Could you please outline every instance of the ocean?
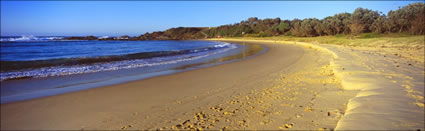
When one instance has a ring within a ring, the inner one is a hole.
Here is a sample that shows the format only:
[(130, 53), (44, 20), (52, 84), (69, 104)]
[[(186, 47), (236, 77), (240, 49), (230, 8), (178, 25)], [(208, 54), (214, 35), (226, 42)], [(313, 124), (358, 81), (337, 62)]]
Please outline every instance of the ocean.
[(124, 82), (141, 79), (183, 71), (202, 67), (206, 64), (219, 64), (225, 62), (215, 60), (228, 56), (239, 54), (244, 50), (245, 46), (240, 44), (235, 44), (223, 42), (193, 40), (171, 41), (80, 41), (69, 41), (61, 40), (60, 36), (41, 37), (29, 36), (21, 36), (17, 37), (2, 37), (0, 46), (1, 48), (1, 76), (0, 80), (1, 84), (1, 103), (4, 103), (60, 94), (75, 91)]
[(210, 56), (237, 48), (239, 47), (235, 44), (207, 41), (64, 41), (52, 39), (61, 37), (36, 38), (28, 39), (18, 37), (5, 39), (4, 37), (1, 42), (1, 76), (0, 80), (14, 79), (19, 78), (29, 78), (53, 76), (86, 73), (142, 67), (176, 63), (184, 61), (190, 61)]

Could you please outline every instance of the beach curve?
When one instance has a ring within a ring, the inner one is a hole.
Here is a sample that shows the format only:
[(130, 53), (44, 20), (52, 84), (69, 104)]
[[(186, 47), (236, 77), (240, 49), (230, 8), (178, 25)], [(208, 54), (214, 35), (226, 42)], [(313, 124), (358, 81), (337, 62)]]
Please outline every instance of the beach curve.
[[(353, 85), (362, 85), (370, 87), (370, 84), (360, 84), (357, 78), (353, 84), (352, 69), (359, 69), (346, 65), (347, 51), (331, 46), (299, 42), (233, 40), (225, 39), (225, 41), (252, 44), (260, 43), (270, 49), (265, 53), (246, 60), (200, 69), (109, 86), (44, 98), (2, 105), (1, 129), (145, 129), (296, 129), (324, 130), (367, 129), (423, 129), (417, 124), (422, 121), (410, 117), (412, 113), (404, 110), (405, 121), (400, 121), (400, 115), (370, 115), (371, 105), (388, 108), (389, 104), (372, 104), (364, 102), (364, 98), (375, 98), (377, 91), (372, 90)], [(416, 109), (421, 106), (421, 93), (415, 90), (418, 82), (403, 82), (408, 95), (395, 95), (399, 97), (409, 96), (401, 101), (401, 105), (405, 106), (406, 100), (416, 102), (407, 104)], [(391, 125), (365, 124), (365, 118), (381, 123), (380, 119), (393, 120)], [(372, 73), (364, 69), (363, 73)], [(391, 78), (397, 78), (394, 72)], [(393, 95), (398, 93), (388, 94), (383, 93), (383, 95)], [(354, 73), (360, 74), (361, 70)], [(394, 121), (401, 122), (397, 125)], [(361, 115), (362, 112), (369, 115)], [(375, 76), (366, 78), (377, 78)]]
[[(369, 130), (424, 130), (424, 84), (423, 80), (424, 76), (424, 62), (413, 62), (396, 56), (388, 56), (375, 52), (378, 49), (370, 49), (367, 51), (351, 47), (346, 47), (334, 45), (330, 45), (315, 43), (315, 44), (303, 42), (283, 41), (278, 41), (277, 43), (291, 44), (295, 44), (310, 48), (315, 48), (324, 52), (331, 54), (333, 58), (330, 63), (336, 76), (341, 80), (342, 87), (346, 90), (355, 90), (359, 91), (357, 95), (349, 100), (344, 116), (338, 122), (335, 130), (354, 130), (352, 129)], [(277, 42), (272, 40), (246, 40), (250, 41)]]
[[(14, 103), (1, 104), (1, 129), (8, 129), (135, 129), (147, 129), (184, 128), (178, 125), (185, 122), (186, 129), (196, 128), (195, 122), (198, 121), (198, 128), (209, 129), (277, 129), (283, 128), (302, 129), (334, 128), (345, 108), (346, 101), (353, 96), (355, 92), (342, 90), (338, 81), (329, 69), (329, 56), (324, 53), (317, 53), (314, 49), (301, 47), (294, 45), (274, 44), (259, 42), (245, 42), (245, 44), (252, 44), (261, 43), (269, 49), (266, 53), (245, 60), (184, 72), (98, 88)], [(214, 120), (213, 126), (209, 125), (201, 125), (202, 121), (205, 124), (208, 119), (209, 124)], [(191, 125), (185, 121), (192, 119)], [(197, 118), (201, 112), (202, 120)], [(278, 94), (280, 98), (274, 97)], [(306, 83), (305, 80), (311, 81)]]

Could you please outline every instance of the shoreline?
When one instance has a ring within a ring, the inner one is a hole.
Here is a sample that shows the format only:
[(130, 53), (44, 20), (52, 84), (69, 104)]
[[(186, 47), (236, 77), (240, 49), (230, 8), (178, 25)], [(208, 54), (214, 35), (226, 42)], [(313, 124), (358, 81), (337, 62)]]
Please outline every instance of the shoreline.
[[(202, 58), (214, 57), (220, 54), (226, 54), (231, 55), (241, 50), (241, 46), (233, 44), (212, 42), (213, 41), (198, 41), (195, 40), (191, 41), (114, 41), (110, 41), (64, 42), (57, 41), (35, 42), (28, 42), (35, 45), (26, 47), (28, 44), (24, 42), (14, 44), (6, 43), (3, 45), (5, 49), (14, 52), (19, 52), (15, 46), (23, 46), (21, 50), (37, 50), (35, 47), (41, 47), (38, 50), (47, 50), (54, 47), (54, 44), (58, 43), (63, 45), (65, 49), (74, 46), (89, 46), (86, 48), (96, 48), (98, 51), (87, 49), (79, 53), (75, 51), (70, 51), (69, 54), (63, 54), (64, 50), (58, 49), (58, 51), (54, 52), (54, 56), (46, 57), (48, 52), (41, 51), (37, 53), (30, 51), (24, 51), (15, 56), (9, 53), (2, 54), (1, 67), (1, 76), (0, 81), (29, 78), (36, 78), (52, 76), (56, 76), (97, 72), (124, 69), (159, 65), (177, 62), (195, 60)], [(125, 48), (115, 52), (107, 48)], [(103, 44), (108, 44), (108, 46), (103, 46)], [(104, 54), (100, 53), (104, 50)], [(23, 56), (28, 55), (28, 58)]]
[[(406, 87), (402, 81), (408, 80), (400, 75), (394, 74), (381, 77), (377, 76), (350, 77), (353, 73), (360, 74), (356, 70), (374, 69), (381, 66), (363, 62), (361, 58), (371, 58), (371, 54), (356, 52), (347, 48), (299, 42), (289, 42), (260, 40), (260, 41), (221, 39), (225, 41), (237, 41), (241, 43), (260, 43), (267, 47), (269, 51), (250, 59), (184, 72), (98, 88), (21, 102), (6, 104), (2, 104), (1, 129), (115, 129), (126, 129), (130, 130), (139, 129), (214, 129), (247, 129), (272, 130), (283, 129), (306, 130), (363, 129), (424, 129), (419, 124), (424, 121), (414, 117), (423, 113), (398, 110), (407, 107), (411, 110), (421, 110), (421, 101), (423, 104), (423, 95), (417, 88), (423, 86), (423, 82), (417, 81), (418, 76), (412, 76)], [(394, 101), (397, 106), (384, 102), (389, 99), (381, 99), (384, 104), (370, 103), (364, 103), (363, 99), (388, 98), (395, 97), (401, 100)], [(353, 62), (361, 61), (361, 66), (369, 65), (374, 66), (365, 69), (350, 65), (347, 60), (357, 59)], [(395, 86), (391, 90), (382, 92), (380, 84), (384, 84), (388, 87)], [(395, 113), (395, 115), (389, 115), (369, 114), (378, 112)], [(361, 83), (362, 79), (369, 84), (371, 79), (375, 85)], [(401, 91), (408, 94), (399, 93), (399, 86), (403, 87)], [(394, 86), (396, 82), (404, 85)], [(401, 66), (408, 70), (412, 68)], [(386, 118), (391, 121), (381, 121)], [(361, 115), (363, 112), (370, 115)], [(372, 62), (379, 59), (371, 59)]]
[[(52, 96), (67, 93), (84, 90), (111, 85), (120, 84), (136, 80), (140, 80), (158, 76), (167, 75), (175, 73), (188, 71), (233, 62), (251, 58), (265, 52), (267, 49), (258, 45), (241, 45), (238, 49), (229, 51), (224, 54), (220, 54), (206, 60), (198, 60), (187, 62), (175, 67), (164, 70), (149, 72), (145, 72), (144, 69), (128, 69), (108, 71), (89, 73), (75, 74), (60, 76), (55, 76), (38, 78), (20, 79), (2, 81), (2, 96), (1, 103), (3, 104), (40, 98), (48, 96)], [(20, 94), (18, 90), (13, 90), (8, 92), (3, 88), (17, 88), (21, 89)], [(40, 89), (33, 89), (33, 87), (44, 87)], [(30, 85), (25, 83), (34, 83)], [(19, 93), (13, 94), (14, 91)], [(112, 75), (111, 77), (104, 77)]]
[[(344, 104), (354, 95), (356, 91), (344, 91), (329, 69), (329, 60), (330, 56), (324, 53), (319, 53), (315, 50), (294, 45), (274, 44), (259, 42), (268, 48), (267, 52), (252, 58), (235, 62), (184, 72), (129, 82), (121, 84), (108, 86), (20, 102), (5, 104), (1, 105), (1, 129), (71, 129), (75, 130), (84, 129), (188, 129), (196, 128), (211, 129), (315, 129), (323, 128), (331, 129), (335, 127), (345, 108)], [(239, 43), (252, 44), (249, 42), (241, 42)]]

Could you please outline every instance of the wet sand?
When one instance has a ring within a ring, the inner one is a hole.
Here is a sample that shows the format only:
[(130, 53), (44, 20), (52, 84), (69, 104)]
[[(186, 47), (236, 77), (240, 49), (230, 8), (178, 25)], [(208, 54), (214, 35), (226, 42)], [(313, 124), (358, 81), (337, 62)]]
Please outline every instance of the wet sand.
[(41, 130), (46, 129), (68, 129), (72, 130), (89, 129), (121, 129), (125, 130), (146, 129), (320, 129), (327, 130), (334, 129), (339, 121), (344, 115), (349, 99), (354, 97), (358, 91), (344, 90), (341, 84), (341, 80), (336, 77), (331, 64), (332, 55), (314, 48), (290, 44), (283, 44), (263, 42), (243, 43), (248, 44), (262, 44), (268, 48), (267, 52), (253, 58), (231, 63), (200, 69), (109, 86), (32, 100), (1, 105), (1, 128), (6, 130), (21, 129)]

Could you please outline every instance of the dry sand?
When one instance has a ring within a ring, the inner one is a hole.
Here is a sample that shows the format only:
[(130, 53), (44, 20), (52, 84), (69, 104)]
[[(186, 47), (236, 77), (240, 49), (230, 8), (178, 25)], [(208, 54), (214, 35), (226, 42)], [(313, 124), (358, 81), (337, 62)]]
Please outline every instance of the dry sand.
[(353, 97), (357, 91), (347, 91), (343, 90), (339, 81), (334, 75), (329, 65), (331, 56), (315, 49), (291, 45), (264, 43), (269, 50), (265, 53), (250, 59), (196, 70), (104, 87), (32, 100), (1, 105), (1, 129), (149, 129), (256, 129), (331, 129), (335, 127), (338, 121), (344, 113), (348, 99)]
[[(346, 90), (351, 90), (360, 91), (354, 98), (350, 99), (344, 115), (335, 128), (337, 130), (424, 130), (425, 123), (424, 108), (424, 78), (425, 73), (424, 66), (424, 45), (413, 45), (393, 46), (390, 44), (382, 46), (356, 47), (306, 43), (298, 42), (278, 41), (277, 43), (290, 43), (320, 50), (331, 54), (333, 58), (330, 65), (336, 76), (336, 78), (341, 80), (342, 87)], [(262, 40), (261, 42), (277, 42), (270, 40)]]
[[(362, 83), (356, 84), (359, 77), (350, 77), (343, 72), (374, 74), (379, 74), (366, 69), (357, 72), (353, 70), (362, 68), (354, 68), (353, 64), (363, 60), (360, 65), (365, 66), (375, 61), (364, 61), (362, 56), (352, 52), (347, 48), (300, 43), (265, 41), (255, 41), (245, 44), (264, 44), (269, 50), (265, 53), (250, 59), (216, 66), (147, 79), (71, 93), (32, 100), (1, 105), (1, 129), (121, 129), (125, 130), (146, 129), (292, 129), (328, 130), (343, 129), (424, 129), (416, 123), (423, 123), (423, 119), (412, 117), (416, 115), (423, 118), (423, 93), (416, 88), (423, 86), (423, 82), (417, 81), (419, 77), (424, 75), (423, 70), (417, 76), (398, 75), (405, 72), (388, 72), (394, 75), (385, 74), (386, 77), (374, 76), (365, 77), (359, 82), (374, 83), (371, 87), (379, 87), (368, 90), (362, 90), (371, 85)], [(378, 102), (385, 104), (376, 103), (369, 91), (383, 95), (375, 98), (392, 95)], [(381, 88), (380, 83), (387, 83), (385, 87), (395, 87), (390, 91), (372, 90)], [(389, 101), (399, 98), (395, 110), (380, 109), (395, 107)], [(408, 106), (407, 110), (422, 111), (422, 113), (401, 111), (400, 106)], [(402, 88), (381, 80), (382, 78), (392, 83), (399, 83)], [(381, 122), (379, 118), (386, 120), (382, 126), (372, 124)], [(383, 115), (378, 112), (392, 113), (397, 115)], [(418, 74), (415, 70), (406, 67), (414, 74)], [(385, 122), (394, 122), (388, 126)]]

